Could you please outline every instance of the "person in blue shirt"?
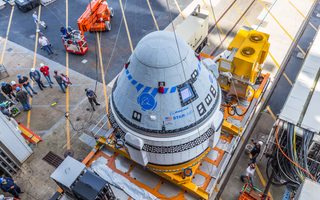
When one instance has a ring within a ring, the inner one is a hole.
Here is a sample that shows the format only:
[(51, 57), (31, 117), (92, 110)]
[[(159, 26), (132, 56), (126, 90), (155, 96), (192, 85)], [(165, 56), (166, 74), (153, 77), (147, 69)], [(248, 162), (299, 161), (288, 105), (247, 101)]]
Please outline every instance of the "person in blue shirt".
[(4, 192), (8, 192), (14, 196), (15, 198), (20, 199), (22, 199), (19, 197), (19, 193), (24, 193), (24, 191), (21, 191), (20, 187), (16, 185), (16, 180), (15, 182), (12, 178), (8, 177), (4, 177), (6, 178), (0, 178), (1, 186), (2, 191)]
[(38, 16), (36, 11), (34, 11), (33, 16), (34, 21), (36, 24), (37, 29), (36, 32), (40, 32), (39, 25), (43, 26), (46, 30), (47, 26), (46, 24), (45, 26), (45, 22), (39, 20)]
[(60, 29), (61, 32), (63, 36), (66, 36), (67, 34), (67, 30), (62, 26)]
[(95, 111), (95, 106), (94, 108), (93, 101), (98, 107), (100, 104), (100, 103), (96, 101), (97, 96), (93, 90), (89, 90), (88, 88), (85, 89), (86, 95), (87, 96), (90, 103), (92, 107), (93, 111)]
[(44, 86), (41, 79), (41, 75), (39, 71), (34, 69), (35, 68), (31, 68), (30, 73), (29, 71), (29, 75), (30, 79), (36, 82), (37, 82), (38, 86), (39, 86), (40, 90), (44, 90), (42, 89), (47, 87), (45, 86)]
[(6, 108), (6, 107), (5, 103), (1, 103), (3, 104), (0, 104), (1, 112), (8, 117), (11, 117), (12, 115), (10, 108)]

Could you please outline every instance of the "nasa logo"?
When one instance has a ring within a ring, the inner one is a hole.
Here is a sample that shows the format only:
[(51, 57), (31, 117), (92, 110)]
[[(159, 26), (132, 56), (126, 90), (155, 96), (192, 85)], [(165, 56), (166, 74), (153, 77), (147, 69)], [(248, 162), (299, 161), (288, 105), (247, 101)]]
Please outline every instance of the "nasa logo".
[(211, 75), (209, 75), (209, 79), (212, 84), (213, 82), (213, 77), (212, 79)]
[(148, 93), (142, 93), (138, 96), (137, 101), (139, 105), (140, 103), (141, 108), (143, 111), (150, 110), (154, 110), (156, 108), (157, 104), (157, 103), (152, 95)]

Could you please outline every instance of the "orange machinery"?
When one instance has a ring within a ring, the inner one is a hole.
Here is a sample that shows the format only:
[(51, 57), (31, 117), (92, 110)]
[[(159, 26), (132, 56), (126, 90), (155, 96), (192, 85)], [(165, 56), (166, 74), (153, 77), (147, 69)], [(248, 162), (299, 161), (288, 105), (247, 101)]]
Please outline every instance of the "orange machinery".
[(271, 199), (270, 196), (267, 195), (262, 192), (258, 189), (247, 183), (243, 186), (243, 187), (240, 192), (240, 196), (239, 196), (238, 200), (269, 200)]
[(78, 20), (77, 22), (78, 26), (78, 28), (81, 32), (83, 35), (83, 32), (94, 31), (110, 31), (111, 29), (111, 25), (110, 21), (114, 14), (113, 8), (109, 7), (107, 2), (105, 1), (107, 0), (93, 0), (88, 5), (86, 10)]

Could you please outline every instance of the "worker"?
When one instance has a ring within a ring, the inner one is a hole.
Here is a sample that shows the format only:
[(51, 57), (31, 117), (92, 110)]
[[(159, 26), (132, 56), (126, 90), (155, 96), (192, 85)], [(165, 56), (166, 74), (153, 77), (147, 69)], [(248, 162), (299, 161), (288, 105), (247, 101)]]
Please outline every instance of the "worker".
[(40, 90), (44, 90), (42, 89), (47, 87), (45, 86), (44, 86), (41, 79), (41, 75), (39, 71), (34, 69), (35, 68), (31, 68), (30, 73), (29, 71), (29, 76), (31, 79), (32, 80), (36, 82), (37, 82), (38, 86), (39, 86)]
[(11, 99), (16, 96), (15, 95), (13, 92), (11, 85), (4, 82), (2, 82), (1, 85), (2, 85), (1, 89), (3, 92), (4, 93)]
[(41, 49), (42, 50), (46, 50), (48, 54), (48, 55), (53, 54), (54, 54), (52, 50), (51, 45), (47, 38), (42, 35), (39, 35), (40, 39), (39, 37), (39, 42)]
[(36, 32), (40, 32), (39, 25), (43, 26), (46, 30), (47, 26), (47, 24), (46, 26), (44, 21), (40, 21), (39, 19), (36, 11), (34, 11), (33, 16), (34, 21), (36, 24), (37, 29)]
[(30, 91), (29, 90), (29, 89), (32, 90), (33, 94), (37, 94), (31, 86), (29, 82), (29, 79), (27, 77), (23, 76), (22, 77), (19, 73), (17, 77), (19, 78), (19, 84), (22, 84), (23, 86), (29, 94), (32, 98), (33, 97)]
[(97, 96), (95, 92), (93, 90), (89, 90), (87, 87), (85, 90), (86, 94), (86, 96), (87, 96), (90, 103), (92, 107), (93, 111), (95, 111), (95, 108), (93, 104), (94, 102), (98, 107), (100, 104), (100, 103), (96, 101)]
[(17, 99), (21, 102), (22, 105), (26, 112), (27, 111), (31, 110), (31, 108), (28, 97), (28, 93), (22, 90), (20, 89), (22, 88), (17, 87), (16, 90), (17, 91), (16, 98)]
[(250, 160), (251, 160), (254, 165), (256, 163), (256, 159), (260, 152), (260, 149), (263, 144), (263, 143), (264, 142), (260, 141), (257, 143), (256, 144), (252, 138), (252, 141), (254, 145), (255, 145), (251, 152), (251, 156), (252, 156)]
[(63, 26), (60, 28), (60, 32), (61, 32), (63, 36), (66, 36), (68, 32), (67, 31)]
[(58, 75), (58, 71), (56, 69), (54, 72), (55, 75), (53, 76), (56, 80), (63, 92), (66, 93), (65, 88), (64, 90), (64, 86), (66, 89), (68, 87), (64, 81), (63, 80), (62, 76), (60, 75)]
[(14, 82), (16, 81), (11, 81), (11, 86), (13, 91), (16, 92), (16, 88), (18, 87), (22, 88), (22, 85), (18, 83)]
[(251, 165), (247, 167), (245, 173), (240, 176), (241, 181), (244, 182), (244, 177), (247, 177), (248, 183), (252, 185), (253, 188), (254, 186), (253, 178), (254, 174), (254, 173), (256, 169), (256, 168), (255, 164), (249, 164)]
[(65, 38), (63, 39), (70, 39), (71, 35), (70, 37), (70, 33), (68, 33), (67, 29), (62, 26), (60, 29), (60, 33), (61, 32), (63, 37)]
[(51, 88), (52, 88), (53, 81), (52, 83), (50, 76), (49, 67), (44, 65), (43, 63), (40, 63), (40, 72), (42, 72), (47, 81)]
[(6, 107), (5, 103), (1, 103), (3, 104), (0, 104), (1, 110), (1, 112), (5, 115), (9, 117), (13, 116), (12, 115), (10, 108), (6, 108)]
[(6, 178), (0, 178), (1, 186), (1, 190), (2, 188), (3, 192), (8, 192), (14, 196), (15, 198), (20, 199), (22, 199), (19, 197), (19, 193), (24, 193), (24, 191), (21, 191), (20, 187), (16, 185), (16, 180), (15, 182), (12, 178), (8, 177), (4, 177)]
[(73, 30), (72, 30), (71, 26), (68, 26), (67, 30), (68, 34), (71, 34)]
[(11, 197), (3, 197), (5, 196), (1, 194), (0, 196), (0, 200), (19, 200), (17, 198)]

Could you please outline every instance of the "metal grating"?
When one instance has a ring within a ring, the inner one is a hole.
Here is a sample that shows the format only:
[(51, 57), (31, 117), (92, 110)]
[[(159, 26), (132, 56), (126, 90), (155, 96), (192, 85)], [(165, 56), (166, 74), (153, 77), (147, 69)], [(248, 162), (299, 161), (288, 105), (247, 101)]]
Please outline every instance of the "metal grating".
[(60, 157), (51, 151), (41, 160), (43, 160), (49, 164), (56, 168), (63, 162), (63, 158)]

